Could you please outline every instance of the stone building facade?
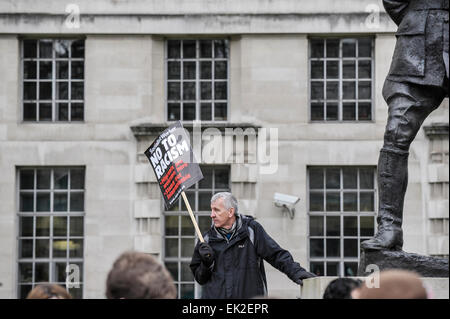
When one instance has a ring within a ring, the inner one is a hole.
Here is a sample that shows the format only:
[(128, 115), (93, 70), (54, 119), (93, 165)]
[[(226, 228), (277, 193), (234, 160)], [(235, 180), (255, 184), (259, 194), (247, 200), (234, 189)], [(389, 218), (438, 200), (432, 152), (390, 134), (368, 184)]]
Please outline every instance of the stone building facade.
[[(156, 255), (169, 268), (177, 284), (179, 297), (192, 298), (201, 296), (201, 287), (195, 284), (187, 268), (196, 238), (183, 204), (166, 212), (153, 171), (142, 153), (170, 122), (179, 119), (192, 134), (192, 145), (206, 178), (187, 193), (203, 231), (209, 226), (209, 199), (215, 191), (230, 190), (237, 196), (241, 213), (254, 216), (280, 245), (291, 252), (295, 260), (320, 275), (353, 276), (359, 256), (359, 243), (374, 233), (377, 201), (376, 166), (387, 117), (387, 106), (380, 93), (395, 46), (395, 27), (384, 11), (381, 0), (257, 1), (110, 0), (65, 2), (54, 0), (38, 1), (0, 1), (0, 284), (0, 298), (21, 298), (39, 281), (65, 282), (65, 271), (79, 275), (79, 288), (70, 288), (75, 297), (104, 298), (106, 275), (118, 254), (133, 249)], [(405, 202), (405, 251), (448, 257), (448, 99), (428, 118), (411, 147), (408, 189)], [(269, 294), (286, 298), (298, 298), (299, 288), (283, 274), (267, 264)], [(293, 218), (273, 201), (276, 192), (300, 197)]]

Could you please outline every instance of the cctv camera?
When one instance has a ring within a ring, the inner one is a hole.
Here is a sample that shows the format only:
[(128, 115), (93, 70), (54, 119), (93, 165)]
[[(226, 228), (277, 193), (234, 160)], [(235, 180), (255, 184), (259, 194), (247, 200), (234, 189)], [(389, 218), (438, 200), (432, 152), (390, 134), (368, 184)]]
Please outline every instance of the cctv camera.
[(293, 206), (300, 200), (299, 197), (295, 196), (278, 193), (275, 193), (274, 196), (274, 201), (275, 205), (280, 206), (286, 205)]
[(283, 207), (287, 209), (289, 213), (290, 218), (292, 219), (294, 218), (295, 210), (294, 205), (300, 200), (299, 197), (295, 196), (278, 193), (274, 193), (274, 202), (275, 206), (279, 207)]

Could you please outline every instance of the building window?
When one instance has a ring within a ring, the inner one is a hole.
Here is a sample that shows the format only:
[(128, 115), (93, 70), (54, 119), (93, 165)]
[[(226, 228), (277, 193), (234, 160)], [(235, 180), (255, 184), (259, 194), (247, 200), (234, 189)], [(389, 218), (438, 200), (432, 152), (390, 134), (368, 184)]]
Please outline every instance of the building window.
[(448, 242), (449, 230), (448, 205), (449, 197), (449, 185), (448, 174), (443, 174), (441, 170), (449, 165), (449, 148), (448, 123), (446, 124), (436, 124), (424, 127), (425, 133), (429, 139), (430, 146), (429, 151), (429, 163), (428, 168), (429, 192), (428, 209), (429, 213), (428, 222), (428, 232), (429, 236), (427, 248), (429, 255), (442, 258), (448, 258), (448, 246), (441, 243)]
[(430, 233), (434, 235), (441, 235), (448, 236), (449, 234), (449, 222), (448, 218), (433, 218), (435, 219), (430, 219)]
[[(197, 239), (196, 233), (188, 212), (183, 200), (180, 198), (179, 202), (169, 211), (165, 211), (164, 216), (165, 225), (164, 244), (164, 258), (165, 264), (174, 278), (178, 291), (178, 296), (183, 299), (188, 298), (200, 297), (200, 286), (196, 284), (192, 273), (189, 267)], [(217, 167), (203, 166), (202, 171), (204, 179), (185, 191), (186, 195), (195, 214), (200, 229), (203, 235), (211, 226), (211, 220), (210, 216), (211, 212), (210, 201), (214, 193), (225, 191), (230, 191), (230, 171), (229, 167)]]
[(318, 39), (313, 37), (310, 41), (310, 111), (311, 121), (372, 121), (373, 49), (373, 38)]
[(84, 57), (85, 45), (83, 39), (25, 39), (22, 43), (23, 92), (23, 121), (40, 122), (71, 122), (84, 120)]
[[(18, 258), (18, 298), (25, 298), (30, 290), (37, 284), (50, 282), (66, 286), (66, 270), (69, 270), (69, 274), (74, 280), (70, 280), (71, 284), (78, 284), (79, 288), (72, 288), (68, 289), (74, 298), (81, 298), (83, 282), (84, 210), (84, 168), (74, 167), (72, 168), (22, 168), (18, 170), (19, 204), (19, 210), (18, 214), (19, 228), (18, 245), (19, 249)], [(80, 277), (77, 281), (77, 273)]]
[(448, 134), (447, 136), (443, 136), (437, 137), (438, 136), (433, 136), (433, 138), (430, 138), (430, 162), (432, 163), (445, 164), (449, 165), (449, 141)]
[(371, 167), (310, 167), (308, 171), (309, 175), (309, 253), (310, 270), (318, 275), (329, 276), (356, 276), (360, 253), (360, 242), (373, 237), (375, 228), (375, 199), (376, 195), (375, 180), (375, 168)]
[(228, 70), (229, 44), (228, 40), (222, 39), (214, 40), (167, 40), (167, 117), (168, 121), (180, 120), (185, 121), (199, 120), (206, 121), (227, 121), (228, 87)]

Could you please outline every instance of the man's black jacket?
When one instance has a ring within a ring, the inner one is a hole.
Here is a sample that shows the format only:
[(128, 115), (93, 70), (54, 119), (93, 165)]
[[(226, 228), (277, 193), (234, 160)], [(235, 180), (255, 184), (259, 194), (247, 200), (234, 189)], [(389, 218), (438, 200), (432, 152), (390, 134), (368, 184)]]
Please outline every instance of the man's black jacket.
[(208, 268), (202, 263), (198, 250), (200, 241), (195, 248), (190, 267), (197, 282), (203, 286), (202, 299), (221, 298), (251, 298), (255, 296), (262, 296), (267, 294), (266, 276), (262, 259), (266, 260), (274, 267), (284, 273), (293, 281), (298, 280), (303, 269), (300, 264), (294, 261), (290, 253), (279, 246), (265, 231), (261, 225), (249, 216), (239, 215), (236, 234), (228, 241), (213, 227), (204, 235), (205, 239), (214, 250), (215, 258), (213, 265)]

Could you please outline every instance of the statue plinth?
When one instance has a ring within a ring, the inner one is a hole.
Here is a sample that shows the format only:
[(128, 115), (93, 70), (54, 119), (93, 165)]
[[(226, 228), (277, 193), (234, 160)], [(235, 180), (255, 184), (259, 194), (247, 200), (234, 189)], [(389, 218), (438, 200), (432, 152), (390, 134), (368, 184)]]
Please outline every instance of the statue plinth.
[(373, 272), (373, 268), (366, 273), (366, 267), (372, 264), (377, 265), (380, 271), (391, 269), (400, 269), (413, 271), (424, 277), (449, 277), (449, 264), (448, 259), (426, 256), (412, 253), (408, 253), (401, 250), (367, 250), (361, 249), (361, 256), (358, 271), (358, 276), (368, 276)]

